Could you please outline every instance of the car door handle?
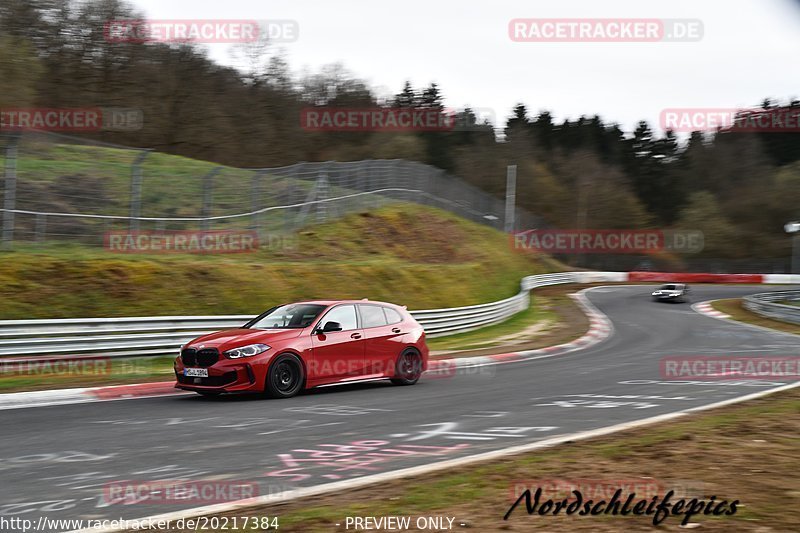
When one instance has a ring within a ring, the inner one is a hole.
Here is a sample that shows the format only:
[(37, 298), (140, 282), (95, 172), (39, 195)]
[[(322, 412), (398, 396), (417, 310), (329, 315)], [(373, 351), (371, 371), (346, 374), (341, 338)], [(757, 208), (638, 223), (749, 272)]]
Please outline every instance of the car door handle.
[(353, 339), (359, 339), (361, 338), (361, 334), (359, 333), (354, 333), (349, 336)]
[(393, 328), (392, 331), (394, 333), (400, 333), (401, 331), (401, 329), (399, 328)]

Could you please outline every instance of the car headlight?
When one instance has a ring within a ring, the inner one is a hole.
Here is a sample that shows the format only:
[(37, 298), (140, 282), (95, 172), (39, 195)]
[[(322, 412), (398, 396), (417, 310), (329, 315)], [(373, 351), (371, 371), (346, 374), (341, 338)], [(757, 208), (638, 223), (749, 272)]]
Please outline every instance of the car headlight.
[(262, 353), (270, 349), (270, 346), (265, 344), (253, 344), (229, 350), (223, 353), (227, 358), (234, 359), (254, 356)]

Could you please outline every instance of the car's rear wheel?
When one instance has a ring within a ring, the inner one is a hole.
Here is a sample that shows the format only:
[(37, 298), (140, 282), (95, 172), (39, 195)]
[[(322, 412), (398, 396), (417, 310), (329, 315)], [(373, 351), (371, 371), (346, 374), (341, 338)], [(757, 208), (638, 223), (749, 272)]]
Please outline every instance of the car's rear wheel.
[(391, 379), (392, 383), (399, 385), (414, 385), (419, 379), (422, 372), (422, 358), (419, 352), (415, 349), (407, 349), (399, 356), (396, 362), (395, 377)]
[(268, 396), (275, 398), (288, 398), (294, 396), (302, 389), (304, 380), (304, 372), (302, 364), (298, 357), (292, 354), (283, 354), (276, 357), (270, 365), (266, 378), (265, 391)]

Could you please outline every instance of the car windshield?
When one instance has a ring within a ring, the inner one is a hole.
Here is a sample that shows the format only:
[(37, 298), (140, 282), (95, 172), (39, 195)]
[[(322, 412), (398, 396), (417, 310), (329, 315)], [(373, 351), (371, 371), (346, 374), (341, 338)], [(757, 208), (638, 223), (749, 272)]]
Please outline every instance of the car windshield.
[(666, 284), (668, 285), (663, 285), (661, 289), (664, 290), (677, 290), (677, 286), (673, 284)]
[(245, 328), (258, 329), (280, 329), (303, 328), (307, 327), (312, 324), (315, 320), (326, 307), (325, 305), (311, 304), (289, 304), (274, 308), (266, 312), (244, 326)]

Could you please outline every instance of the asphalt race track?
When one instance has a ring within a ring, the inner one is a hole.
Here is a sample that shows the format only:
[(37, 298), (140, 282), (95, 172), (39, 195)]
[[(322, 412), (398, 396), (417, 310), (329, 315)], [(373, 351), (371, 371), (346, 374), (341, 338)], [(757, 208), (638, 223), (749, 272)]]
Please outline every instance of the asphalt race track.
[[(461, 370), (455, 375), (426, 376), (413, 388), (374, 383), (322, 389), (288, 400), (265, 400), (253, 397), (204, 398), (194, 394), (0, 411), (0, 516), (32, 518), (135, 518), (209, 504), (202, 501), (183, 506), (148, 501), (107, 505), (104, 500), (104, 485), (121, 480), (140, 482), (184, 479), (257, 482), (261, 496), (297, 487), (324, 484), (469, 455), (695, 407), (779, 386), (783, 381), (674, 382), (661, 379), (659, 361), (663, 356), (720, 355), (738, 356), (800, 355), (798, 337), (732, 324), (695, 313), (688, 304), (654, 303), (649, 299), (650, 286), (608, 286), (589, 291), (589, 300), (611, 319), (615, 330), (611, 338), (590, 348), (555, 357)], [(786, 286), (693, 286), (692, 302), (777, 290), (786, 290)]]

